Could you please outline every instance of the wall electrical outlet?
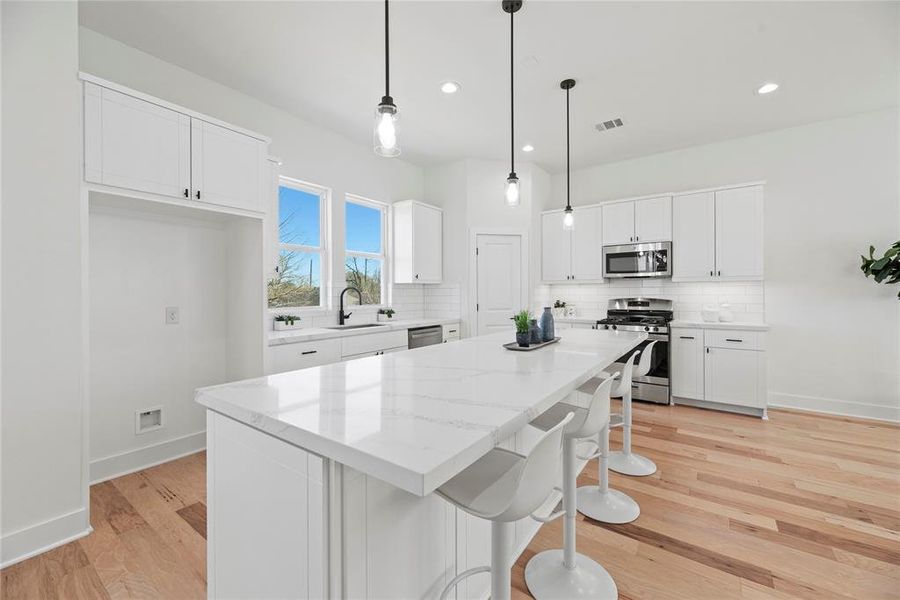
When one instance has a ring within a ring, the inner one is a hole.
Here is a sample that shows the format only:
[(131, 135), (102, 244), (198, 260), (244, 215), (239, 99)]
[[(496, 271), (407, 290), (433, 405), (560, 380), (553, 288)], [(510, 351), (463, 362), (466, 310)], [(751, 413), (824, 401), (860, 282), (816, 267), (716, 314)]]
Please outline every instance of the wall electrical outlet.
[(166, 307), (165, 311), (166, 319), (166, 324), (179, 324), (179, 307)]
[(163, 407), (158, 406), (135, 411), (135, 434), (141, 434), (160, 429), (164, 426)]

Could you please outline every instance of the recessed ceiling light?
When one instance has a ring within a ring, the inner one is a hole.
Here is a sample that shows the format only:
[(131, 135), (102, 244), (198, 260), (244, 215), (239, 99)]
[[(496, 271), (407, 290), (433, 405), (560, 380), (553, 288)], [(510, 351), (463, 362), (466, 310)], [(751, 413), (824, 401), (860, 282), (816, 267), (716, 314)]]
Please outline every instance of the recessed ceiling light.
[(779, 88), (779, 84), (770, 82), (764, 84), (758, 88), (757, 93), (760, 94), (767, 94), (775, 91)]
[(525, 152), (532, 152), (534, 149), (533, 145), (529, 144), (527, 144), (522, 147), (522, 151)]
[(453, 94), (458, 92), (461, 88), (460, 83), (453, 81), (446, 81), (441, 84), (440, 88), (443, 93), (448, 94)]

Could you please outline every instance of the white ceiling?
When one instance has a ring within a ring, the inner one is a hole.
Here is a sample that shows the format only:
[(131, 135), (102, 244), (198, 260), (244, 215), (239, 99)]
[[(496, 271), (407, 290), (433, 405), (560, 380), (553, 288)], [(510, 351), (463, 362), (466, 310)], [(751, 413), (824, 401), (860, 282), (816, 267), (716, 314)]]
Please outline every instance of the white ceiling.
[[(575, 2), (527, 0), (516, 18), (517, 148), (529, 141), (537, 150), (519, 155), (557, 173), (565, 166), (565, 103), (559, 80), (571, 76), (579, 82), (571, 92), (573, 168), (701, 144), (898, 104), (898, 2)], [(80, 2), (80, 24), (334, 130), (361, 144), (372, 144), (373, 110), (383, 94), (383, 6), (382, 2), (170, 2), (98, 1)], [(500, 10), (500, 1), (453, 1), (394, 1), (391, 6), (391, 92), (401, 111), (403, 158), (423, 166), (466, 157), (504, 159), (509, 154), (508, 57), (509, 17)], [(602, 133), (593, 130), (594, 123), (622, 116), (626, 127)], [(461, 82), (463, 91), (453, 96), (441, 94), (438, 84), (447, 78)], [(765, 81), (779, 82), (781, 89), (767, 96), (755, 95), (756, 88)]]

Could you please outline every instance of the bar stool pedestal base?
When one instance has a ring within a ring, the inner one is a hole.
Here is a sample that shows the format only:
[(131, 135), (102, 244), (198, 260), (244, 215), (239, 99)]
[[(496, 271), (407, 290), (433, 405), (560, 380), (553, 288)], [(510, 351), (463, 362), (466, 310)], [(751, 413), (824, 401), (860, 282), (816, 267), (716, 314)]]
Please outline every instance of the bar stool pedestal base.
[(577, 510), (586, 516), (597, 521), (613, 524), (622, 524), (629, 523), (637, 519), (640, 513), (640, 507), (631, 497), (617, 490), (610, 489), (605, 492), (601, 492), (599, 486), (582, 486), (577, 489)]
[(657, 466), (649, 459), (637, 454), (631, 453), (625, 453), (620, 451), (611, 453), (609, 457), (609, 469), (621, 474), (631, 476), (649, 476), (656, 472)]
[(581, 554), (575, 554), (575, 569), (567, 569), (564, 564), (564, 551), (560, 549), (542, 551), (530, 559), (525, 568), (525, 581), (529, 591), (536, 600), (577, 600), (581, 599), (600, 600), (614, 600), (618, 597), (616, 585), (608, 572), (595, 561)]

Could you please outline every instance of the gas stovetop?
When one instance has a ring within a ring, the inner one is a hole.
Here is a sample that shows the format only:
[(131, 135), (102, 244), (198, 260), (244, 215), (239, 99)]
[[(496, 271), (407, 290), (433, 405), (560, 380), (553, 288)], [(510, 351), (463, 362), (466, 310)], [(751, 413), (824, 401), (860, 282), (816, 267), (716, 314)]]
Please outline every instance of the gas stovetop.
[(643, 298), (623, 298), (625, 299), (610, 300), (606, 318), (597, 322), (599, 329), (605, 329), (662, 333), (668, 333), (668, 322), (673, 319), (672, 302), (668, 300)]

